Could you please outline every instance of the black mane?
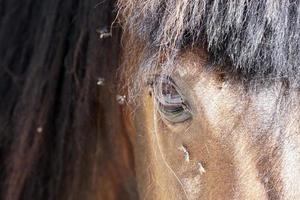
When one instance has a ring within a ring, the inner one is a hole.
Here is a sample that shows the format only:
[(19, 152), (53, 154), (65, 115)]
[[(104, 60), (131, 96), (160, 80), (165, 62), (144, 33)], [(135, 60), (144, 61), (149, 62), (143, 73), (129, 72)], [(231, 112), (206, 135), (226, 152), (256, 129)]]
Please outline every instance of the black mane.
[[(122, 155), (130, 149), (122, 124), (119, 107), (116, 101), (117, 89), (116, 71), (119, 64), (120, 38), (120, 28), (114, 28), (110, 31), (111, 25), (116, 16), (114, 0), (1, 0), (0, 5), (0, 162), (0, 199), (14, 200), (79, 199), (131, 199), (135, 195), (133, 175), (130, 171), (133, 167), (125, 166)], [(105, 79), (103, 87), (97, 84), (98, 78)], [(128, 145), (125, 150), (124, 145)]]

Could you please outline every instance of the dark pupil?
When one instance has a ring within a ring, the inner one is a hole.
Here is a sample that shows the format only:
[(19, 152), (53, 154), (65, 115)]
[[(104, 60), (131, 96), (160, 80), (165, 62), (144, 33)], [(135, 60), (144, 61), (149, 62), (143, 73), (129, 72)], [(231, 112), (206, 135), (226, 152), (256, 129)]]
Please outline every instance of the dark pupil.
[(159, 105), (163, 107), (163, 112), (167, 113), (178, 114), (176, 113), (180, 113), (185, 110), (184, 109), (181, 105), (175, 105), (169, 104), (171, 105)]

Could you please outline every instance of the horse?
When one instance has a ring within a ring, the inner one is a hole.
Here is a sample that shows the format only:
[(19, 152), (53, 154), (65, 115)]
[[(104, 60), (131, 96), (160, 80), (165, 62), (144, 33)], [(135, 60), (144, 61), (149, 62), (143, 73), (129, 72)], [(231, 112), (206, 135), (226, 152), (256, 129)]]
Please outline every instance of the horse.
[(141, 1), (127, 0), (119, 2), (125, 29), (124, 68), (130, 70), (126, 80), (135, 79), (135, 84), (129, 84), (129, 96), (139, 103), (136, 107), (134, 125), (136, 129), (136, 168), (138, 191), (142, 199), (300, 199), (300, 194), (298, 189), (300, 173), (299, 106), (299, 32), (300, 2), (292, 1), (275, 2), (267, 1), (167, 1), (157, 0)]
[(40, 1), (30, 0), (22, 4), (17, 0), (1, 1), (0, 56), (1, 60), (0, 77), (0, 114), (1, 161), (1, 197), (8, 200), (27, 199), (185, 199), (189, 200), (202, 199), (300, 199), (298, 187), (300, 183), (299, 84), (300, 4), (296, 0), (272, 1), (177, 0), (106, 0), (102, 1), (90, 0), (84, 1), (64, 0)]

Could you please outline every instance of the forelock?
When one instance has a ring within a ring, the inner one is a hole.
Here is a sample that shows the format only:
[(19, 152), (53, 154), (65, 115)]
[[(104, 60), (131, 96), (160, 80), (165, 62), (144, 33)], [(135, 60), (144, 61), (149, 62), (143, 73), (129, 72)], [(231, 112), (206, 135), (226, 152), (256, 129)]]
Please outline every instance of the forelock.
[(249, 77), (253, 77), (253, 73), (257, 77), (271, 76), (275, 78), (287, 78), (297, 83), (299, 82), (300, 72), (299, 68), (300, 60), (299, 38), (300, 28), (300, 3), (296, 0), (285, 0), (281, 1), (267, 0), (235, 0), (231, 1), (223, 0), (126, 0), (118, 2), (125, 19), (124, 26), (135, 35), (146, 43), (149, 48), (162, 49), (172, 52), (177, 52), (189, 45), (202, 47), (206, 48), (214, 61), (221, 65), (226, 65), (230, 64), (232, 70), (239, 71), (243, 74)]

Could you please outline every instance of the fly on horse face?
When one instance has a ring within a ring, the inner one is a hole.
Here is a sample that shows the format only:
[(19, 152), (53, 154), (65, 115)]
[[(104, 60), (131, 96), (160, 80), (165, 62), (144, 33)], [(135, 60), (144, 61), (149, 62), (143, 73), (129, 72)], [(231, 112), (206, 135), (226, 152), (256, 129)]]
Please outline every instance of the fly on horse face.
[(14, 200), (51, 199), (74, 200), (114, 199), (193, 200), (300, 200), (300, 2), (295, 0), (231, 0), (103, 0), (49, 0), (39, 1), (1, 0), (0, 5), (0, 158), (0, 191), (1, 199)]

